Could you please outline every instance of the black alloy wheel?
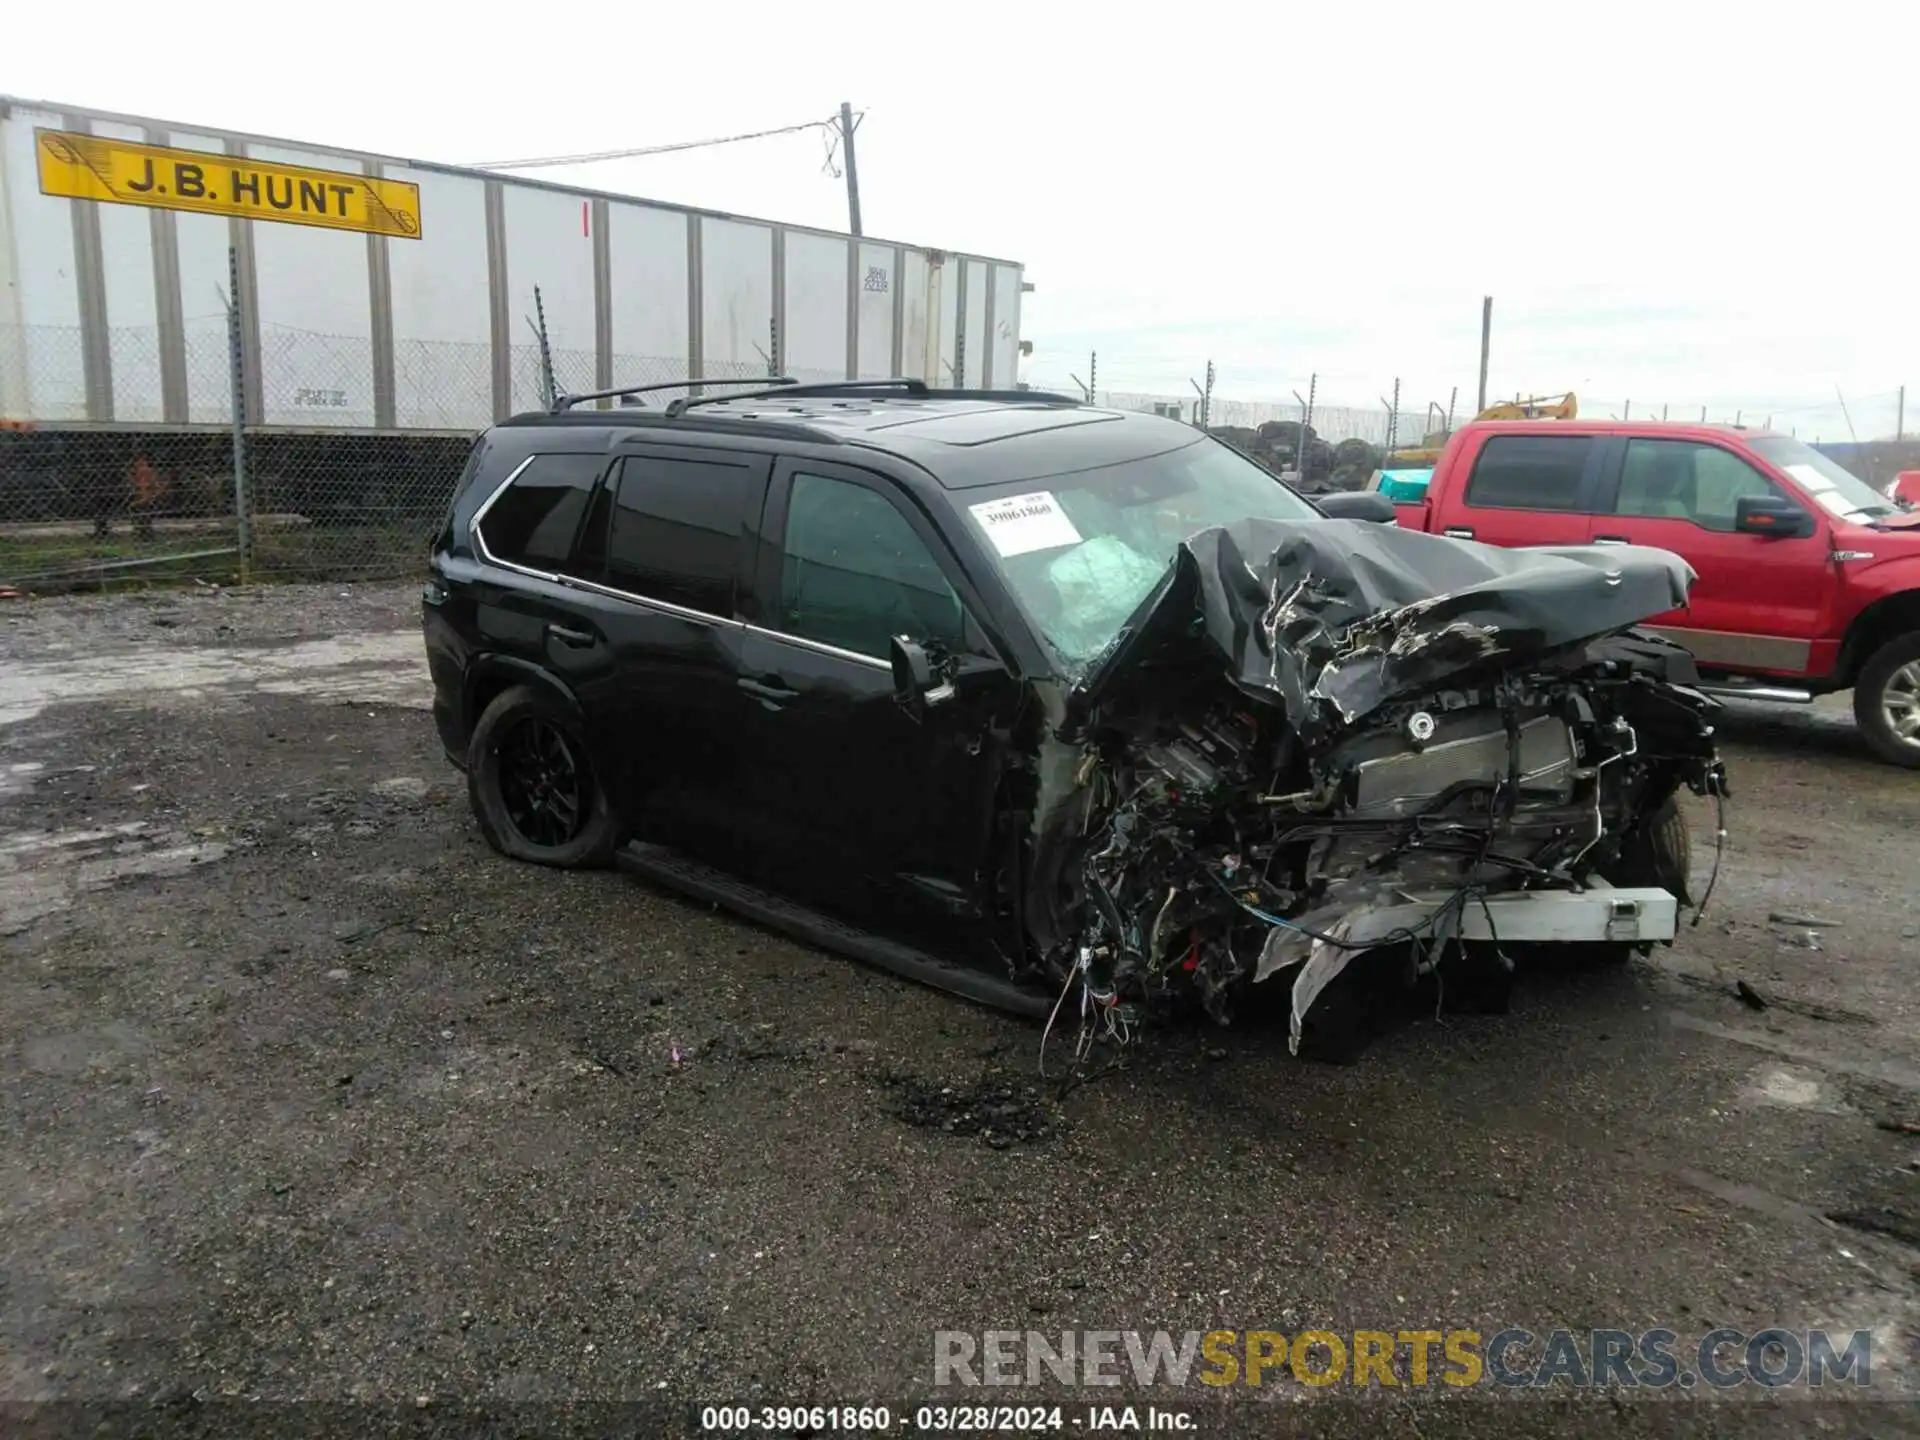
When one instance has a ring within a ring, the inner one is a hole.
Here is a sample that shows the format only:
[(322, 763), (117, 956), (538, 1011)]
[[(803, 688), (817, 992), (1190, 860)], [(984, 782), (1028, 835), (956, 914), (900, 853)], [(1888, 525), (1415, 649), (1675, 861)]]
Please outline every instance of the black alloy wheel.
[(509, 688), (489, 702), (470, 736), (467, 762), (469, 796), (473, 812), (488, 843), (503, 854), (531, 863), (566, 868), (599, 867), (611, 861), (621, 829), (582, 732), (582, 718), (568, 702), (544, 688), (522, 685)]
[(545, 849), (560, 849), (578, 836), (587, 821), (587, 787), (582, 766), (566, 733), (555, 723), (543, 717), (529, 716), (516, 723), (501, 740), (499, 786), (510, 824), (529, 845)]

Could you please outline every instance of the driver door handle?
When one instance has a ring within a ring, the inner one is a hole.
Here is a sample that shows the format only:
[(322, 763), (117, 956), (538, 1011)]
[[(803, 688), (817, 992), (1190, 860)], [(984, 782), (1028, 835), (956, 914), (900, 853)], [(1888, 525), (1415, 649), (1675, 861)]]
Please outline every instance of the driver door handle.
[(1592, 543), (1596, 545), (1626, 545), (1631, 543), (1628, 537), (1621, 535), (1599, 535), (1594, 537)]
[(545, 629), (549, 637), (571, 647), (580, 648), (589, 647), (597, 643), (597, 636), (592, 632), (551, 622)]
[(784, 686), (778, 676), (770, 676), (762, 680), (743, 677), (737, 681), (738, 688), (761, 699), (771, 701), (784, 701), (799, 697), (799, 691)]

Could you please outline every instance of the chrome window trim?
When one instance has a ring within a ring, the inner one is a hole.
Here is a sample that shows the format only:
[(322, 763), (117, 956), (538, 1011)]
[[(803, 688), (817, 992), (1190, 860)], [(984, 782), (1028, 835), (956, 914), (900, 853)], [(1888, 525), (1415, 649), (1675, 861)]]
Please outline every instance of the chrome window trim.
[(616, 599), (679, 618), (689, 619), (733, 629), (746, 629), (745, 623), (737, 619), (721, 617), (695, 609), (625, 591), (599, 583), (561, 574), (553, 578), (561, 585)]
[(891, 673), (891, 662), (764, 626), (746, 623), (742, 626), (747, 632), (774, 639), (833, 657), (843, 659)]
[(742, 622), (664, 601), (638, 595), (567, 574), (543, 571), (495, 556), (486, 545), (481, 530), (482, 523), (496, 501), (533, 462), (545, 454), (564, 454), (581, 452), (538, 452), (521, 462), (500, 482), (476, 511), (469, 523), (469, 540), (476, 554), (488, 564), (512, 573), (625, 601), (674, 616), (740, 629)]
[(538, 574), (520, 566), (511, 565), (493, 556), (486, 546), (480, 532), (481, 524), (493, 506), (509, 486), (531, 465), (538, 455), (534, 453), (518, 464), (499, 483), (476, 510), (469, 523), (468, 532), (470, 543), (478, 555), (486, 562), (527, 573)]
[(541, 454), (573, 452), (540, 452), (527, 457), (500, 482), (476, 510), (468, 526), (469, 540), (476, 554), (489, 565), (517, 574), (619, 600), (661, 613), (782, 641), (812, 651), (890, 673), (891, 662), (771, 628), (712, 614), (556, 572), (542, 571), (497, 557), (487, 548), (480, 526), (498, 499)]

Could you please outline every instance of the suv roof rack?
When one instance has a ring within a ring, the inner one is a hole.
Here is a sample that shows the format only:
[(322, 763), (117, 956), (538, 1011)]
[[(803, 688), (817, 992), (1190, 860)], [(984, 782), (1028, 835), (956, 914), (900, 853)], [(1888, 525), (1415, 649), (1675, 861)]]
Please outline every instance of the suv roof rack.
[(556, 394), (549, 409), (550, 414), (561, 414), (580, 404), (605, 399), (612, 399), (667, 390), (707, 386), (758, 386), (760, 394), (781, 393), (776, 387), (802, 388), (794, 378), (782, 376), (767, 376), (748, 379), (699, 377), (575, 394)]
[(828, 397), (841, 394), (862, 394), (874, 391), (897, 391), (917, 397), (929, 394), (929, 388), (924, 381), (906, 377), (884, 379), (832, 381), (804, 384), (792, 383), (741, 394), (683, 396), (669, 403), (666, 414), (676, 416), (695, 406), (770, 397), (801, 396)]
[(769, 382), (776, 387), (743, 393), (706, 396), (683, 396), (669, 403), (665, 414), (675, 417), (696, 406), (728, 403), (765, 398), (818, 397), (867, 394), (873, 392), (896, 392), (914, 398), (936, 398), (1018, 402), (1082, 404), (1080, 399), (1050, 392), (1031, 390), (998, 390), (934, 389), (923, 380), (907, 377), (855, 380), (799, 384), (791, 382)]

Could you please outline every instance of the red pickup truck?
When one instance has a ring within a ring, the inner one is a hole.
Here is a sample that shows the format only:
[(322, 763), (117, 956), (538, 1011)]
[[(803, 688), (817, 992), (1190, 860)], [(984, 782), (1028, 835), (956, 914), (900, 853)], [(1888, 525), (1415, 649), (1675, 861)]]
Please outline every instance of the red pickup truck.
[(1693, 651), (1708, 687), (1721, 694), (1795, 702), (1851, 687), (1858, 725), (1876, 753), (1895, 764), (1920, 769), (1920, 518), (1807, 445), (1787, 436), (1739, 427), (1635, 422), (1519, 421), (1471, 423), (1452, 437), (1422, 488), (1402, 474), (1381, 478), (1403, 526), (1504, 546), (1630, 544), (1668, 549), (1686, 559), (1699, 575), (1687, 607), (1647, 622)]

